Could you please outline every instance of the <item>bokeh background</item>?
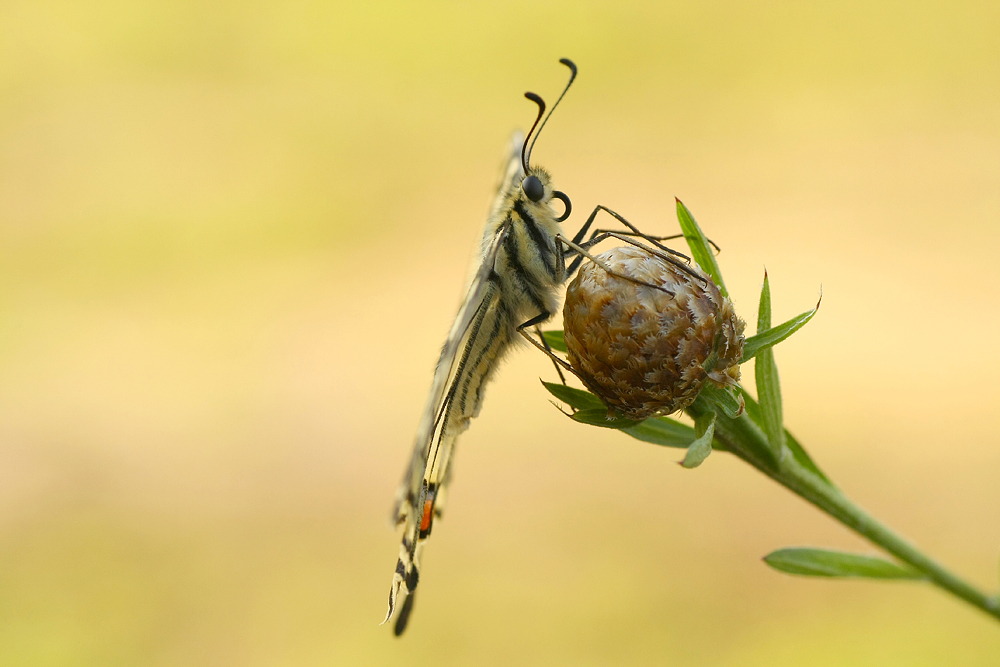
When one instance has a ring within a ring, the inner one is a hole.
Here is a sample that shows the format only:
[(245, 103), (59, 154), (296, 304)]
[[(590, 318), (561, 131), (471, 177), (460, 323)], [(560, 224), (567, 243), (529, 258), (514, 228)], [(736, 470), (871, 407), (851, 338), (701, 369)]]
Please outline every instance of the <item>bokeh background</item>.
[(558, 57), (574, 57), (581, 75), (536, 147), (535, 157), (574, 200), (573, 228), (596, 203), (609, 204), (649, 231), (676, 231), (672, 198), (681, 197), (723, 249), (720, 260), (738, 308), (752, 324), (764, 267), (770, 272), (777, 322), (808, 309), (824, 291), (820, 316), (778, 349), (788, 426), (851, 497), (976, 584), (996, 591), (1000, 550), (1000, 436), (996, 433), (1000, 270), (1000, 5), (994, 2), (445, 3), (94, 1), (0, 2), (0, 663), (7, 665), (995, 665), (1000, 658), (1000, 625), (972, 609), (918, 585), (804, 580), (767, 570), (759, 558), (776, 547), (807, 545), (874, 551), (837, 524), (730, 457), (716, 454), (694, 472), (676, 466), (680, 453), (570, 423), (550, 405), (537, 377), (552, 378), (551, 365), (527, 349), (509, 361), (459, 450), (449, 509), (426, 552), (422, 591), (406, 638), (379, 626), (398, 544), (387, 518), (444, 334), (450, 325), (508, 135), (533, 118), (525, 89), (553, 98), (566, 80)]

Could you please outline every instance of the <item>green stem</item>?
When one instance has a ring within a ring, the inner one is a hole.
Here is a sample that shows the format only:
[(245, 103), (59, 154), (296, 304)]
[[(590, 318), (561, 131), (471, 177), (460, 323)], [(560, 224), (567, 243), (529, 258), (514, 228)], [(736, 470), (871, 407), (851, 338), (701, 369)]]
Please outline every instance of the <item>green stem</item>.
[(851, 501), (840, 491), (798, 463), (786, 448), (777, 465), (759, 453), (768, 451), (768, 443), (759, 429), (745, 414), (736, 419), (719, 419), (714, 436), (723, 442), (727, 449), (793, 492), (924, 575), (930, 582), (1000, 620), (1000, 598), (988, 596), (955, 575), (879, 522)]

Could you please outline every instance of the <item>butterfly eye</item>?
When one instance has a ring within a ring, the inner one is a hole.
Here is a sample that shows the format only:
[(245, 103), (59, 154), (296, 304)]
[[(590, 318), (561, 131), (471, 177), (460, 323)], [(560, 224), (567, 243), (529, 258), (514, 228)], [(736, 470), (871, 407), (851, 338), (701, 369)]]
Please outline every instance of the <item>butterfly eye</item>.
[(542, 199), (544, 192), (544, 188), (540, 180), (536, 176), (532, 175), (524, 179), (521, 184), (523, 192), (531, 201), (536, 202)]

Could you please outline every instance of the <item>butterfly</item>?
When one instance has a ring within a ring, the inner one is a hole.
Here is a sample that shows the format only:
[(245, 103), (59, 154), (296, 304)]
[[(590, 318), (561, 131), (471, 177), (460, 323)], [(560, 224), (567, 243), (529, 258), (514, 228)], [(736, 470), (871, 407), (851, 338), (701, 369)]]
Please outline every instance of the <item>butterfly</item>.
[[(599, 205), (571, 241), (561, 234), (560, 223), (568, 218), (573, 207), (568, 196), (553, 188), (550, 173), (529, 162), (535, 140), (576, 77), (577, 69), (572, 60), (560, 60), (571, 72), (567, 85), (544, 121), (545, 103), (540, 96), (529, 92), (524, 95), (539, 107), (532, 129), (523, 139), (517, 134), (512, 140), (501, 181), (484, 229), (477, 267), (441, 352), (426, 405), (417, 432), (412, 455), (396, 497), (394, 521), (404, 529), (388, 600), (388, 610), (383, 624), (389, 620), (403, 599), (393, 632), (398, 636), (406, 629), (419, 579), (421, 554), (435, 519), (441, 515), (456, 440), (480, 411), (485, 386), (492, 379), (499, 362), (522, 336), (536, 346), (543, 346), (526, 331), (549, 319), (558, 310), (558, 289), (586, 257), (601, 264), (585, 248), (597, 240), (582, 241), (599, 210), (605, 210), (631, 228), (625, 219)], [(553, 208), (554, 199), (563, 203), (561, 216)], [(567, 266), (567, 253), (574, 253), (578, 256)]]

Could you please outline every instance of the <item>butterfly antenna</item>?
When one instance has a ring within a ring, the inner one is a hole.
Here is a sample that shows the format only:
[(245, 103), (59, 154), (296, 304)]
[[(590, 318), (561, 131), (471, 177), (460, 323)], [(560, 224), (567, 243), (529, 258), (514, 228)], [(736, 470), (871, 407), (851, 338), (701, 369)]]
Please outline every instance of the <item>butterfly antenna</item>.
[(537, 116), (535, 121), (525, 138), (522, 146), (521, 157), (522, 166), (526, 176), (528, 173), (528, 157), (526, 157), (526, 150), (528, 146), (528, 141), (535, 130), (544, 113), (546, 106), (544, 100), (539, 96), (532, 92), (526, 92), (524, 96), (528, 99), (537, 104), (539, 108)]
[(529, 162), (534, 144), (548, 120), (572, 84), (576, 77), (578, 71), (576, 66), (572, 61), (567, 58), (562, 58), (559, 62), (569, 68), (571, 72), (570, 78), (561, 94), (538, 129), (538, 132), (534, 134), (534, 138), (527, 152)]

